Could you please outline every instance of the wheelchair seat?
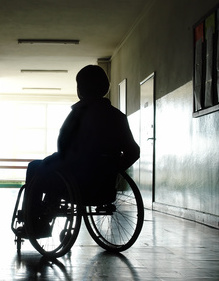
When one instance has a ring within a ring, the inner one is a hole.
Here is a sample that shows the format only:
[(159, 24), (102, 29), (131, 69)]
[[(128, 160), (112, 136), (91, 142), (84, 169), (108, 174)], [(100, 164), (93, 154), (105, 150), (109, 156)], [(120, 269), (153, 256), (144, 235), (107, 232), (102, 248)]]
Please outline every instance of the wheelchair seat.
[(109, 204), (114, 202), (116, 198), (115, 180), (114, 179), (113, 183), (108, 181), (109, 182), (98, 182), (85, 186), (78, 185), (79, 187), (81, 204), (85, 206), (96, 206)]

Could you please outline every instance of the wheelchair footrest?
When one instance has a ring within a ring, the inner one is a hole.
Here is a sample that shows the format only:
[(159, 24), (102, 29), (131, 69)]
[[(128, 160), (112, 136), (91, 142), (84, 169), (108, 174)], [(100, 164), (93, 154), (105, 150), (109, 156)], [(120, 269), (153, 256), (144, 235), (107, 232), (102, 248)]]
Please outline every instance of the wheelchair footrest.
[[(51, 235), (51, 226), (48, 224), (44, 224), (40, 223), (38, 226), (36, 223), (37, 228), (34, 232), (34, 236), (36, 239), (50, 237)], [(15, 231), (16, 236), (20, 237), (21, 238), (28, 239), (28, 236), (26, 231), (25, 226), (20, 226), (22, 227), (18, 227)]]
[(15, 231), (16, 236), (18, 237), (27, 239), (28, 238), (26, 232), (25, 227), (23, 226), (19, 226), (21, 227), (18, 227)]

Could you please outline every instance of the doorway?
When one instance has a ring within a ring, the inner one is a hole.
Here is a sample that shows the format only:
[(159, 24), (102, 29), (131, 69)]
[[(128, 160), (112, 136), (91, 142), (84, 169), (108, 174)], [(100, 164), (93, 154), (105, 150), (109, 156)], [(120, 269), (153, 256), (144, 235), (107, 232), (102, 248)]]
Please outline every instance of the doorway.
[(140, 185), (142, 193), (144, 200), (145, 207), (151, 208), (154, 200), (154, 166), (155, 134), (154, 117), (155, 113), (154, 90), (154, 84), (155, 74), (153, 73), (145, 79), (140, 83), (140, 118), (141, 122), (140, 127), (140, 146), (141, 150), (140, 165)]

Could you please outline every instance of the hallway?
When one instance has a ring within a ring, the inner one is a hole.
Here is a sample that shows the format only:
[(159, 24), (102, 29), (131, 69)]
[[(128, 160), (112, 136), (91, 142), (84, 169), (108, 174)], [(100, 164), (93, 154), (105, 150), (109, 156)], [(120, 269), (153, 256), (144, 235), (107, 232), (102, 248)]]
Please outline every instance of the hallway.
[(1, 251), (0, 272), (0, 281), (27, 280), (50, 280), (54, 281), (59, 280), (104, 280), (127, 281), (132, 280), (171, 281), (194, 280), (198, 281), (207, 280), (219, 280), (219, 231), (215, 229), (199, 224), (170, 216), (161, 213), (145, 210), (145, 222), (140, 236), (136, 243), (128, 250), (118, 255), (110, 254), (104, 251), (93, 242), (87, 231), (83, 226), (76, 242), (72, 249), (71, 253), (53, 262), (45, 261), (33, 248), (26, 240), (22, 247), (22, 256), (18, 258), (13, 240), (14, 236), (10, 228), (11, 218), (18, 190), (0, 188), (1, 234), (0, 247)]

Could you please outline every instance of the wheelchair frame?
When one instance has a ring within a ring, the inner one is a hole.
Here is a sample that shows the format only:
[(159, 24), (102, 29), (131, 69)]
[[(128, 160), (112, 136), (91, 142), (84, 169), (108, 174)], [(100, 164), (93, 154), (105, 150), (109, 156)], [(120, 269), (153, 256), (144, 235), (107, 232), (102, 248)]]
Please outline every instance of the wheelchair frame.
[(51, 258), (56, 258), (64, 255), (70, 251), (78, 236), (80, 229), (82, 218), (83, 218), (87, 229), (94, 241), (105, 250), (113, 252), (120, 252), (126, 250), (134, 244), (140, 233), (143, 225), (144, 217), (144, 210), (143, 201), (139, 190), (136, 184), (128, 174), (124, 172), (118, 175), (116, 186), (116, 198), (114, 202), (102, 205), (82, 206), (76, 183), (70, 183), (60, 174), (57, 176), (62, 180), (66, 196), (62, 198), (56, 207), (51, 207), (51, 204), (46, 203), (45, 193), (41, 193), (42, 214), (38, 222), (44, 218), (47, 218), (49, 230), (47, 234), (37, 233), (42, 230), (36, 227), (36, 223), (33, 219), (33, 208), (38, 190), (34, 190), (32, 183), (26, 187), (25, 185), (20, 188), (12, 217), (11, 228), (15, 235), (15, 242), (17, 245), (17, 252), (21, 255), (21, 246), (25, 239), (29, 239), (35, 249), (44, 256)]

